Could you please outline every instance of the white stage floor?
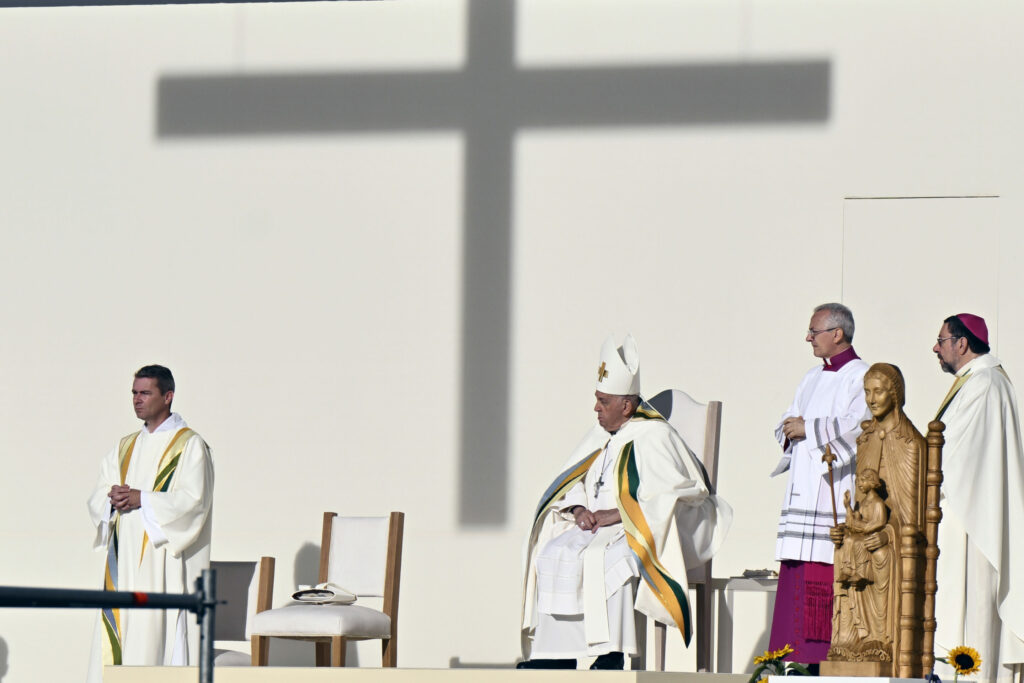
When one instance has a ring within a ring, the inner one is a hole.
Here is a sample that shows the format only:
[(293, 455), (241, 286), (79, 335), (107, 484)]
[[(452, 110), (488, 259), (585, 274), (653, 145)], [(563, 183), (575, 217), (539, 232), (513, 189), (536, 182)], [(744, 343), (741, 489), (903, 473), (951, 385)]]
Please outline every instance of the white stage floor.
[[(324, 683), (334, 682), (355, 683), (480, 683), (569, 683), (586, 681), (608, 683), (747, 683), (749, 674), (727, 674), (680, 672), (554, 670), (476, 669), (416, 669), (284, 667), (217, 667), (214, 673), (215, 683)], [(197, 667), (107, 667), (104, 672), (104, 683), (198, 683)], [(921, 679), (826, 677), (827, 683), (923, 683)], [(797, 679), (771, 676), (768, 683), (791, 683)]]
[[(504, 683), (569, 683), (586, 680), (594, 683), (746, 683), (750, 675), (670, 672), (562, 670), (472, 669), (418, 669), (279, 667), (217, 667), (214, 673), (215, 683), (322, 683), (334, 682), (355, 683)], [(104, 672), (104, 683), (198, 683), (198, 669), (194, 667), (107, 667)]]

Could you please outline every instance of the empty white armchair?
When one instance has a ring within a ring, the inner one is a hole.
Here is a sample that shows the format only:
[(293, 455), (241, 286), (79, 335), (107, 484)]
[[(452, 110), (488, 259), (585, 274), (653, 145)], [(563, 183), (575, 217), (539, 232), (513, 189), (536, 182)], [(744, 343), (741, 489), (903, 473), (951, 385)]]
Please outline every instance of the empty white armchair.
[[(258, 613), (251, 622), (252, 665), (265, 666), (268, 661), (268, 645), (270, 637), (315, 641), (317, 666), (344, 666), (346, 640), (382, 639), (382, 666), (393, 667), (397, 665), (397, 624), (404, 514), (396, 511), (385, 517), (341, 517), (331, 511), (324, 514), (319, 581), (340, 586), (356, 596), (355, 604), (294, 604)], [(381, 597), (383, 601), (381, 610), (358, 604), (358, 597)]]

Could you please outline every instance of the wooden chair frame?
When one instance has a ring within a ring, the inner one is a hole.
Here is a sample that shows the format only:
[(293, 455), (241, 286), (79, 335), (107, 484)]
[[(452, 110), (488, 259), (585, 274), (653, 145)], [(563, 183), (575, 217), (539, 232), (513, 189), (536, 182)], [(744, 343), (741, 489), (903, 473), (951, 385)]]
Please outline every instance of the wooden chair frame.
[[(404, 513), (395, 511), (390, 513), (385, 580), (382, 610), (390, 619), (390, 637), (382, 639), (382, 667), (397, 667), (398, 612), (402, 553), (404, 529)], [(295, 639), (314, 641), (315, 645), (315, 666), (341, 667), (345, 665), (345, 651), (348, 638), (344, 636), (304, 637)], [(319, 571), (319, 583), (327, 582), (333, 522), (338, 513), (325, 512), (323, 517), (322, 538)], [(256, 666), (266, 666), (268, 661), (269, 638), (279, 636), (252, 636), (252, 663)]]
[(258, 613), (270, 609), (272, 604), (273, 594), (273, 587), (275, 572), (275, 558), (265, 556), (260, 558), (259, 569), (258, 568), (260, 578), (258, 587), (256, 612)]

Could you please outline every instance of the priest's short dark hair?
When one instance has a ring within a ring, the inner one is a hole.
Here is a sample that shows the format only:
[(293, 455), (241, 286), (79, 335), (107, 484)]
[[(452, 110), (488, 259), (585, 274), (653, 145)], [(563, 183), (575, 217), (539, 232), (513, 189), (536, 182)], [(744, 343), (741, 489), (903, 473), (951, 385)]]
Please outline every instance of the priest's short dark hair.
[(175, 384), (173, 376), (170, 370), (166, 367), (154, 364), (145, 366), (139, 369), (134, 376), (136, 378), (151, 378), (156, 380), (157, 387), (162, 395), (175, 390)]

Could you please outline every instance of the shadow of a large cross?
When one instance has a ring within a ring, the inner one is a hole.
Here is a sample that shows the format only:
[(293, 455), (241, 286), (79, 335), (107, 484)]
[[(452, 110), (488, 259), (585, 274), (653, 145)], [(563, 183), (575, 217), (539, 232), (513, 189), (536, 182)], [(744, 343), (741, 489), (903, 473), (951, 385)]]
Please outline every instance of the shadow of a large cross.
[(830, 113), (830, 63), (826, 60), (733, 63), (655, 64), (618, 67), (517, 68), (515, 54), (515, 0), (468, 0), (467, 57), (461, 70), (293, 74), (169, 75), (160, 78), (157, 91), (157, 136), (164, 140), (187, 137), (458, 130), (464, 135), (463, 269), (459, 521), (464, 526), (505, 524), (508, 513), (508, 442), (510, 370), (511, 244), (514, 138), (521, 129), (639, 127), (701, 125), (824, 124)]

